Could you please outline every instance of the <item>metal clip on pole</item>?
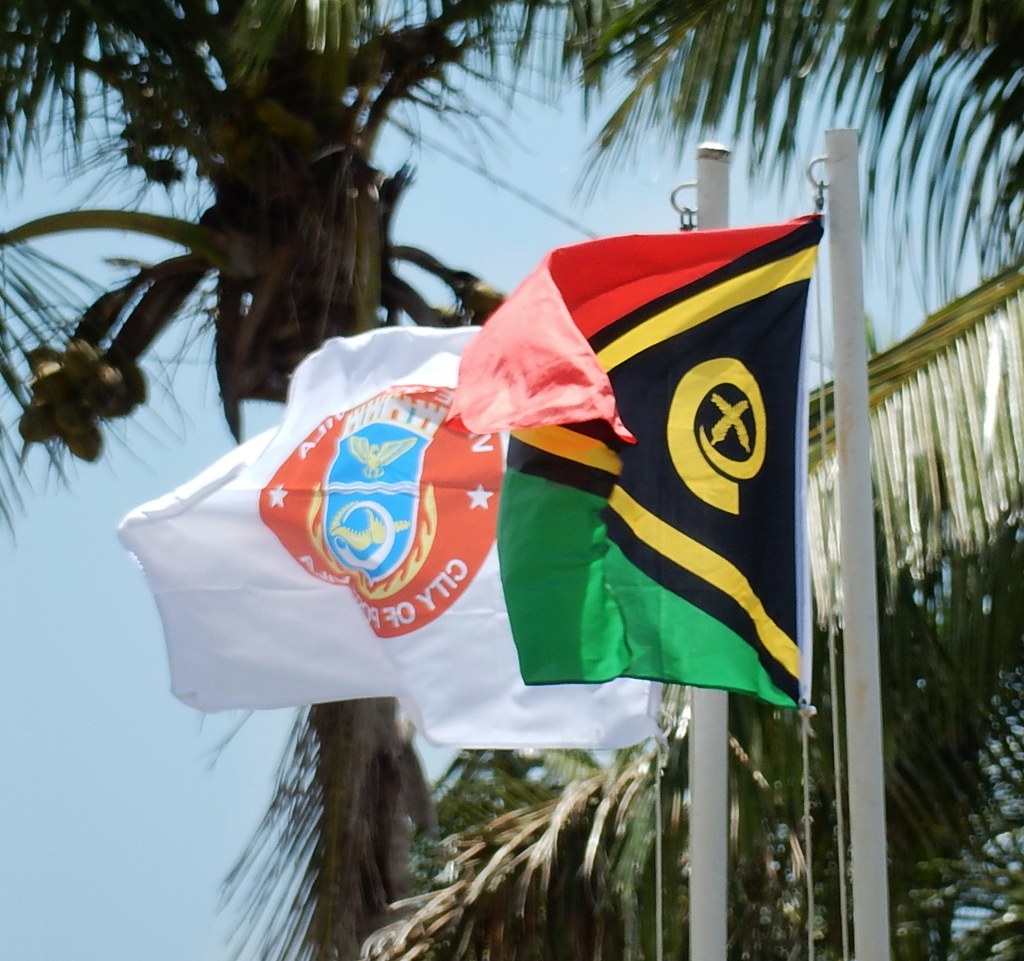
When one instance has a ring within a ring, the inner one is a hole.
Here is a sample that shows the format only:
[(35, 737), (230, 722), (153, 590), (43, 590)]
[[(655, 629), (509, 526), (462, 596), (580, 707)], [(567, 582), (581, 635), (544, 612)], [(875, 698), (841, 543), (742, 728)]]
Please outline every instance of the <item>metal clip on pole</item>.
[(806, 175), (814, 190), (813, 198), (816, 212), (820, 214), (824, 211), (825, 197), (825, 192), (829, 185), (826, 180), (815, 175), (814, 171), (815, 167), (826, 162), (828, 158), (825, 156), (820, 156), (811, 160), (806, 169)]
[(678, 202), (677, 198), (681, 191), (688, 189), (696, 189), (698, 183), (694, 182), (685, 182), (676, 187), (672, 192), (670, 196), (670, 202), (673, 208), (680, 216), (680, 225), (679, 229), (682, 231), (689, 231), (697, 228), (697, 216), (698, 212), (697, 208), (682, 205)]

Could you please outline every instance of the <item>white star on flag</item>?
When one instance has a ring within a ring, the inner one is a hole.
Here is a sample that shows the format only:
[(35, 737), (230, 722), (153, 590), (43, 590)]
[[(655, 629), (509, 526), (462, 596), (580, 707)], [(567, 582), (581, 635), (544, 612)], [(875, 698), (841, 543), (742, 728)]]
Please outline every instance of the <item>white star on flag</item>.
[(278, 486), (267, 491), (270, 499), (270, 507), (283, 507), (286, 496), (288, 492), (282, 485)]
[(494, 491), (488, 491), (483, 488), (482, 484), (478, 484), (476, 489), (466, 492), (470, 499), (470, 510), (478, 507), (486, 509), (489, 507), (489, 500), (493, 495)]

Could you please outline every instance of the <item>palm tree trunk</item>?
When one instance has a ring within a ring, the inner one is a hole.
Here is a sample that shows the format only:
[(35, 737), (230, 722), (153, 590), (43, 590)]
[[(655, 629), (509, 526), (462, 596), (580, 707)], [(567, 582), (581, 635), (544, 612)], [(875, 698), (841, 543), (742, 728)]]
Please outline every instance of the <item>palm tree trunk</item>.
[(410, 893), (409, 852), (413, 820), (423, 820), (422, 800), (430, 797), (409, 741), (398, 734), (393, 699), (372, 699), (318, 705), (309, 711), (309, 725), (318, 747), (314, 779), (321, 798), (321, 827), (311, 867), (316, 871), (313, 881), (320, 890), (309, 927), (311, 958), (357, 958), (362, 941), (384, 921), (390, 903)]
[[(296, 872), (291, 908), (269, 912), (281, 927), (263, 933), (275, 956), (290, 956), (281, 946), (292, 945), (301, 957), (334, 961), (358, 957), (362, 941), (383, 922), (390, 903), (410, 893), (409, 863), (413, 826), (428, 827), (433, 817), (430, 792), (407, 731), (400, 728), (393, 699), (370, 699), (315, 705), (302, 717), (266, 820), (228, 883), (236, 897), (244, 876), (252, 897), (277, 885), (282, 872)], [(253, 191), (243, 184), (222, 185), (204, 221), (229, 235), (248, 276), (220, 278), (216, 324), (216, 365), (226, 417), (236, 437), (241, 433), (240, 402), (249, 398), (284, 401), (291, 372), (304, 357), (330, 337), (358, 333), (379, 325), (390, 215), (405, 177), (384, 178), (350, 148), (308, 165), (284, 166), (272, 190)]]

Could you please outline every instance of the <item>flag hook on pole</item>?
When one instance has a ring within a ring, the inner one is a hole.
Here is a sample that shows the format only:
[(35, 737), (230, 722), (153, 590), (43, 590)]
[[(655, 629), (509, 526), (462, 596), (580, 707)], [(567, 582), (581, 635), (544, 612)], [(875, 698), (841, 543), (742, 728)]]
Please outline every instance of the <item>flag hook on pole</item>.
[(689, 189), (697, 189), (698, 183), (693, 181), (689, 181), (676, 186), (670, 196), (670, 202), (673, 208), (680, 216), (680, 231), (689, 231), (697, 228), (697, 220), (698, 208), (682, 205), (678, 202), (677, 198), (681, 191)]
[(816, 212), (820, 213), (824, 210), (825, 200), (825, 192), (829, 185), (825, 179), (816, 175), (815, 170), (816, 167), (827, 162), (828, 158), (824, 155), (813, 158), (809, 163), (806, 169), (806, 175), (814, 190), (814, 201)]

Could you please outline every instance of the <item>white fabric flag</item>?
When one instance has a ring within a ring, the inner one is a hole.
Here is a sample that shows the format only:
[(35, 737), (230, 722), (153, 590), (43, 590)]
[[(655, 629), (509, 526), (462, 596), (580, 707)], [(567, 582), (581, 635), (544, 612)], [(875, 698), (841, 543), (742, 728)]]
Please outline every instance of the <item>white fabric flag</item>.
[(495, 523), (504, 467), (504, 437), (464, 434), (444, 425), (462, 349), (476, 331), (393, 328), (328, 342), (296, 369), (282, 426), (247, 442), (177, 490), (132, 511), (119, 526), (120, 537), (142, 566), (163, 619), (174, 695), (201, 710), (278, 707), (374, 696), (396, 696), (419, 730), (434, 743), (470, 747), (621, 747), (657, 735), (658, 684), (622, 678), (605, 684), (527, 687), (522, 682), (507, 618), (495, 550)]

